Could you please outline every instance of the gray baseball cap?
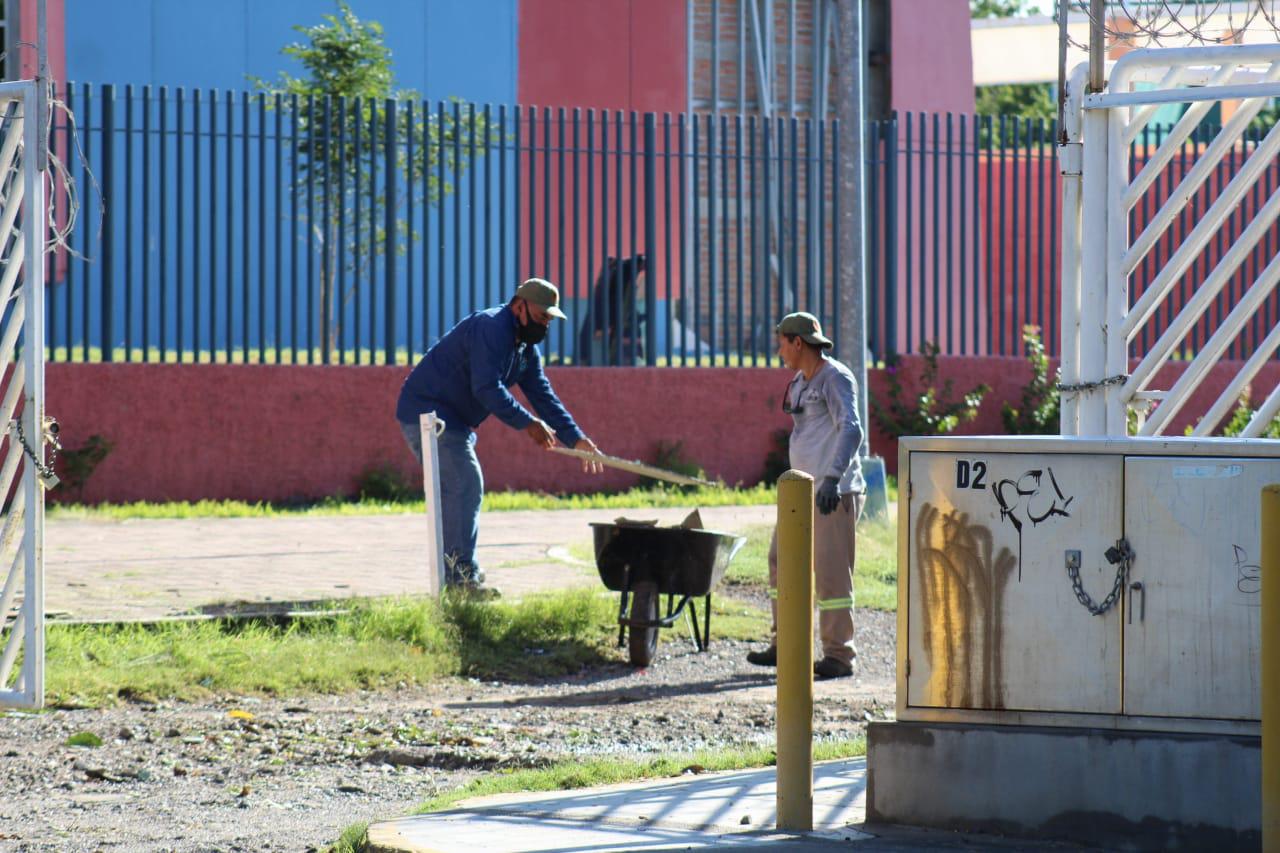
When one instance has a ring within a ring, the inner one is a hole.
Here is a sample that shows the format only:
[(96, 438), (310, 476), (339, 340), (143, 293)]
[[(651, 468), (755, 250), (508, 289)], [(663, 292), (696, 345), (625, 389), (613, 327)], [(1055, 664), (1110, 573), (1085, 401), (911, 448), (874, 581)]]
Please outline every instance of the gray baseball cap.
[(804, 312), (797, 312), (785, 316), (777, 326), (775, 331), (779, 334), (801, 337), (806, 342), (819, 347), (828, 348), (833, 347), (833, 342), (823, 335), (821, 327), (817, 318), (811, 314)]
[(516, 296), (523, 298), (528, 302), (546, 309), (550, 316), (566, 320), (566, 316), (559, 308), (559, 292), (555, 285), (541, 278), (531, 278), (524, 281), (517, 289)]

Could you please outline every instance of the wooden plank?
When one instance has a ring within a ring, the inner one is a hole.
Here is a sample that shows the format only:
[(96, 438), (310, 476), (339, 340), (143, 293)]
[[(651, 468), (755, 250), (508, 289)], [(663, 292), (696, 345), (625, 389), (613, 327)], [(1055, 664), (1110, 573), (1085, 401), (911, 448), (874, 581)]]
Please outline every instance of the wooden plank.
[(676, 484), (710, 487), (715, 487), (719, 484), (673, 472), (633, 460), (628, 460), (618, 457), (557, 446), (550, 449), (554, 452), (601, 464), (605, 466)]

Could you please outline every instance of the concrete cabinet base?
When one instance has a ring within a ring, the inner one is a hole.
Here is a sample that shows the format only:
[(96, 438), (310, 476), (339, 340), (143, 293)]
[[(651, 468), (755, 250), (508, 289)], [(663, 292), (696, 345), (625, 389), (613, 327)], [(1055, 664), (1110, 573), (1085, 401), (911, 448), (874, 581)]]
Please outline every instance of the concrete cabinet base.
[(912, 722), (871, 723), (868, 732), (867, 821), (1075, 841), (1120, 849), (1258, 850), (1261, 844), (1261, 754), (1259, 737), (1120, 731), (1099, 729)]

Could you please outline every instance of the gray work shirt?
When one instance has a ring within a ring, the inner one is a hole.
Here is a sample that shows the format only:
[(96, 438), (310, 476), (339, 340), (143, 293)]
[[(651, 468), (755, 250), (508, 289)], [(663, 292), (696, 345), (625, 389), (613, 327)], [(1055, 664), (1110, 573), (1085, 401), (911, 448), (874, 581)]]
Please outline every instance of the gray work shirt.
[(809, 474), (816, 479), (815, 489), (827, 475), (838, 477), (840, 494), (865, 492), (859, 459), (863, 436), (856, 403), (856, 382), (852, 373), (845, 365), (824, 355), (822, 364), (807, 382), (802, 372), (797, 372), (787, 390), (794, 423), (789, 445), (789, 459), (791, 467)]

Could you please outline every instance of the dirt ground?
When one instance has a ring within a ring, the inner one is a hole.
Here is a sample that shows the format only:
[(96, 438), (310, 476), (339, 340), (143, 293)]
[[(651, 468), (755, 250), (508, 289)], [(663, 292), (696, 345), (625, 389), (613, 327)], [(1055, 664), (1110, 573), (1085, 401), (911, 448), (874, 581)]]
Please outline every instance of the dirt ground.
[[(42, 851), (153, 850), (210, 851), (313, 850), (332, 842), (349, 823), (399, 816), (428, 798), (497, 768), (537, 766), (563, 757), (654, 754), (774, 742), (774, 672), (746, 664), (747, 643), (714, 640), (708, 653), (696, 653), (688, 639), (665, 630), (653, 667), (632, 670), (620, 652), (617, 661), (545, 683), (507, 683), (451, 680), (420, 688), (282, 700), (233, 697), (202, 703), (128, 704), (105, 710), (55, 710), (37, 714), (10, 712), (0, 716), (0, 850)], [(893, 714), (895, 616), (886, 612), (858, 611), (859, 666), (854, 677), (815, 685), (815, 736), (847, 738), (865, 731), (866, 722)], [(71, 735), (87, 730), (105, 742), (94, 748), (65, 745)]]

